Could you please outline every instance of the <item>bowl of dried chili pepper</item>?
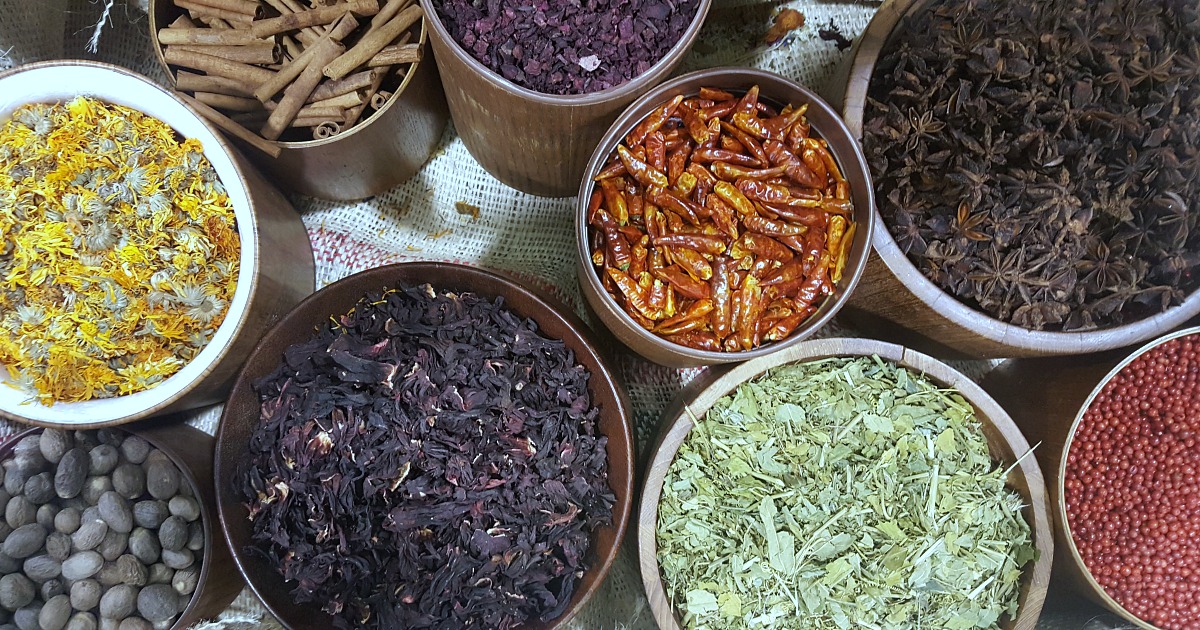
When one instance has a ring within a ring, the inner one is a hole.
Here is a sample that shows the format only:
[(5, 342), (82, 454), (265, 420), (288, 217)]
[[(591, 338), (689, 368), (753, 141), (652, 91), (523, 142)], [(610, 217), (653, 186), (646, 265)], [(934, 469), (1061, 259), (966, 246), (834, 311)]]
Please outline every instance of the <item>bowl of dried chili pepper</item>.
[(0, 299), (0, 362), (4, 367), (0, 392), (0, 416), (27, 423), (80, 428), (124, 423), (147, 416), (209, 404), (223, 399), (241, 362), (264, 330), (313, 288), (313, 260), (305, 228), (286, 199), (244, 163), (212, 127), (171, 94), (144, 77), (112, 65), (78, 61), (60, 61), (19, 67), (0, 75), (0, 267), (5, 283)]
[(628, 403), (584, 324), (557, 302), (500, 275), (463, 265), (419, 262), (378, 267), (338, 281), (305, 300), (266, 335), (247, 361), (220, 420), (215, 472), (221, 523), (240, 570), (259, 599), (289, 628), (516, 628), (539, 630), (564, 626), (596, 591), (614, 559), (632, 508), (632, 443)]
[(619, 340), (646, 358), (664, 365), (683, 367), (747, 360), (792, 345), (814, 333), (835, 315), (860, 279), (869, 251), (873, 194), (864, 157), (838, 115), (815, 92), (775, 74), (748, 68), (718, 68), (691, 73), (665, 83), (631, 105), (611, 127), (592, 156), (575, 202), (579, 280), (590, 307)]
[(1174, 630), (1200, 626), (1200, 547), (1200, 476), (1200, 328), (1192, 327), (1163, 336), (1134, 351), (1118, 351), (1084, 357), (1010, 359), (991, 372), (982, 384), (1008, 409), (1029, 440), (1043, 442), (1037, 456), (1050, 477), (1048, 481), (1058, 544), (1057, 564), (1076, 591), (1140, 628)]

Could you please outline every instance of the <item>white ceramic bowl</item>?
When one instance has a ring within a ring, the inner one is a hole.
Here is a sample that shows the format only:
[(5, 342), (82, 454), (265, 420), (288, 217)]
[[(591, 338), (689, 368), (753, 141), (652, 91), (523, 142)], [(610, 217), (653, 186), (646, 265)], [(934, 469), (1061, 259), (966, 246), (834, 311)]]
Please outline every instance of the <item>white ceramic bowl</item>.
[(196, 407), (223, 399), (237, 368), (266, 328), (313, 289), (314, 275), (311, 248), (303, 224), (287, 200), (249, 168), (214, 129), (180, 100), (145, 77), (116, 66), (82, 61), (57, 61), (19, 67), (0, 74), (0, 121), (8, 121), (13, 111), (24, 104), (64, 102), (82, 94), (135, 109), (167, 123), (185, 138), (197, 138), (226, 189), (233, 205), (241, 246), (238, 284), (223, 321), (203, 351), (173, 375), (149, 390), (112, 398), (48, 405), (29, 400), (27, 393), (7, 385), (7, 373), (0, 372), (0, 415), (22, 422), (46, 426), (90, 427), (120, 424), (159, 413)]

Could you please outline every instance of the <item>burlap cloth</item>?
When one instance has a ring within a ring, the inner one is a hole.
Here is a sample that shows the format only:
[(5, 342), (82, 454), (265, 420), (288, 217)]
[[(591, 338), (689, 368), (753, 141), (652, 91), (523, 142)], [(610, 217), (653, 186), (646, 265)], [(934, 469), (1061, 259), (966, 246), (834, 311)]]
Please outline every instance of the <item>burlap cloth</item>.
[[(345, 205), (293, 195), (292, 200), (308, 229), (315, 255), (318, 287), (372, 266), (413, 259), (463, 262), (508, 272), (553, 293), (582, 312), (582, 303), (574, 273), (574, 248), (570, 199), (545, 199), (522, 194), (495, 181), (471, 157), (450, 127), (434, 157), (410, 182), (370, 200)], [(716, 0), (705, 28), (681, 71), (713, 66), (746, 65), (773, 70), (825, 94), (845, 51), (818, 36), (818, 29), (832, 27), (852, 40), (860, 34), (879, 4), (833, 0), (794, 0), (785, 3), (760, 0)], [(51, 58), (91, 58), (122, 65), (161, 81), (165, 79), (152, 54), (143, 0), (0, 0), (0, 68)], [(637, 570), (635, 541), (631, 535), (597, 597), (572, 621), (571, 628), (654, 629)], [(696, 372), (663, 368), (623, 353), (618, 360), (634, 411), (639, 452), (651, 443), (663, 407)], [(1097, 630), (1122, 627), (1115, 619), (1057, 589), (1051, 591), (1039, 628)], [(200, 625), (208, 630), (279, 627), (246, 590), (218, 620)], [(806, 15), (806, 24), (780, 44), (767, 48), (760, 43), (774, 13), (787, 5)], [(189, 423), (213, 433), (220, 410), (218, 406), (191, 414)], [(458, 200), (480, 207), (478, 219), (455, 211)], [(979, 377), (989, 366), (981, 363), (955, 365)], [(834, 323), (821, 334), (854, 334)], [(102, 19), (96, 53), (86, 50)], [(20, 428), (0, 424), (0, 434)]]

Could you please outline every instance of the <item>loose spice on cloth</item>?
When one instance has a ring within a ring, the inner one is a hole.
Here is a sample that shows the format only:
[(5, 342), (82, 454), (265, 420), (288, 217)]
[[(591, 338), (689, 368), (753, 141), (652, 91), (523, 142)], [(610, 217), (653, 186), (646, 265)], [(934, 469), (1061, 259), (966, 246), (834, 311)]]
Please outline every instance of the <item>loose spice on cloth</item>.
[(686, 628), (906, 629), (920, 627), (957, 629), (997, 627), (1001, 615), (1015, 615), (1021, 567), (1036, 556), (1018, 492), (1006, 487), (1006, 470), (993, 462), (973, 407), (957, 393), (944, 390), (924, 376), (876, 357), (826, 359), (778, 367), (722, 398), (694, 425), (666, 475), (656, 530), (664, 585)]
[(18, 109), (0, 130), (0, 311), (0, 355), (13, 385), (45, 404), (111, 397), (146, 390), (172, 375), (204, 348), (223, 320), (238, 281), (240, 244), (231, 202), (197, 139), (179, 140), (169, 125), (132, 109), (82, 97), (65, 104), (31, 104)]
[(242, 487), (253, 523), (253, 552), (265, 556), (290, 583), (297, 602), (318, 602), (342, 628), (471, 628), (507, 630), (534, 619), (550, 620), (562, 615), (591, 561), (591, 532), (611, 520), (615, 496), (607, 484), (607, 438), (598, 432), (599, 408), (593, 405), (587, 387), (590, 375), (561, 340), (546, 339), (532, 320), (519, 318), (497, 299), (435, 291), (429, 284), (365, 296), (349, 313), (333, 317), (312, 340), (288, 347), (279, 368), (256, 384), (264, 411), (250, 442), (251, 461)]

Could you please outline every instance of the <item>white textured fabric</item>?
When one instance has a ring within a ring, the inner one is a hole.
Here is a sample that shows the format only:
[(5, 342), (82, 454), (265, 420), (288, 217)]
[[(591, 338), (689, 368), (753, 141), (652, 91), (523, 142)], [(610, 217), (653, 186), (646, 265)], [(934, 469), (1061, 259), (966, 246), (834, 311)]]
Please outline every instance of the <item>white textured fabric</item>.
[[(456, 261), (504, 271), (552, 293), (582, 313), (582, 303), (575, 276), (571, 199), (546, 199), (522, 194), (499, 183), (482, 171), (450, 127), (434, 157), (411, 181), (368, 201), (346, 204), (293, 196), (314, 245), (319, 287), (360, 270), (391, 262), (414, 259)], [(845, 0), (794, 0), (784, 3), (756, 0), (717, 0), (697, 44), (680, 71), (713, 66), (748, 65), (775, 71), (826, 94), (838, 64), (849, 54), (817, 36), (818, 29), (832, 25), (851, 40), (859, 35), (877, 8), (877, 3)], [(88, 55), (84, 48), (104, 10), (105, 0), (0, 0), (0, 64), (6, 51), (14, 64), (59, 57), (91, 58), (122, 65), (162, 82), (166, 77), (155, 62), (149, 38), (144, 0), (117, 0), (110, 24), (101, 31), (98, 54)], [(632, 525), (620, 557), (598, 595), (578, 616), (570, 628), (648, 630), (654, 628), (637, 569), (634, 530)], [(664, 406), (697, 371), (665, 369), (623, 352), (617, 359), (634, 410), (639, 462), (652, 439)], [(249, 592), (244, 591), (219, 621), (196, 626), (205, 630), (278, 629)], [(1089, 609), (1075, 607), (1044, 616), (1042, 626), (1056, 630), (1117, 628)], [(762, 38), (777, 10), (792, 6), (806, 16), (806, 24), (776, 46), (762, 47)], [(216, 429), (220, 406), (190, 414), (188, 422), (211, 433)], [(480, 208), (478, 219), (458, 212), (454, 206), (459, 200)], [(977, 377), (991, 365), (979, 362), (955, 364)], [(834, 324), (822, 331), (822, 337), (845, 331)], [(10, 433), (15, 427), (0, 424), (0, 433)]]

